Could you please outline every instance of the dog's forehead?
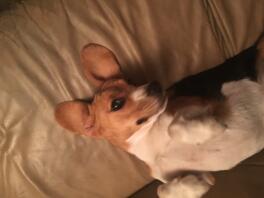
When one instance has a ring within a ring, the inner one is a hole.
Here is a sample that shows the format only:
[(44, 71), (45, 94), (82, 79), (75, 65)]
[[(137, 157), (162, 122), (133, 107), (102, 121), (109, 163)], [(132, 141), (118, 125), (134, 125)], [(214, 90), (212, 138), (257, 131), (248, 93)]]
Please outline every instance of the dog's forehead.
[(131, 91), (134, 87), (134, 86), (127, 84), (125, 81), (121, 80), (111, 80), (113, 81), (109, 81), (103, 84), (99, 90), (97, 91), (96, 95), (112, 95), (117, 94), (123, 92), (127, 92)]
[(119, 95), (121, 94), (125, 95), (123, 94), (127, 93), (127, 89), (126, 89), (122, 87), (116, 86), (112, 86), (114, 87), (107, 87), (109, 88), (99, 90), (95, 95), (96, 98), (104, 97), (112, 99), (110, 98), (114, 98)]

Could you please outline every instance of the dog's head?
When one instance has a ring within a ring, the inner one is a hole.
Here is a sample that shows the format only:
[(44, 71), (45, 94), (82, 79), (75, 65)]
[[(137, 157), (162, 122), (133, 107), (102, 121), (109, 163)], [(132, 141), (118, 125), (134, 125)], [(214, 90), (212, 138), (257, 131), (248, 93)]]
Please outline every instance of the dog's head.
[(147, 123), (150, 118), (159, 112), (162, 107), (165, 100), (161, 86), (156, 81), (139, 87), (129, 84), (124, 80), (117, 60), (113, 53), (108, 49), (102, 46), (94, 44), (91, 44), (84, 47), (81, 53), (81, 57), (84, 73), (88, 80), (98, 88), (91, 102), (69, 101), (58, 104), (55, 111), (55, 116), (60, 125), (73, 132), (89, 136), (106, 139), (112, 143), (123, 148), (126, 148), (126, 140), (138, 130), (143, 125)]

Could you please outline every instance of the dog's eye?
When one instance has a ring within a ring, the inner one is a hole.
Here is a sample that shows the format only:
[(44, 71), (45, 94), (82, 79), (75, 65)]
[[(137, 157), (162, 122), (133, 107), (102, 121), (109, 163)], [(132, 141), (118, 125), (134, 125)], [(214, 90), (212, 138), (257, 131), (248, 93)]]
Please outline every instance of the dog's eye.
[(136, 124), (139, 125), (147, 121), (148, 119), (144, 117), (145, 118), (142, 118), (136, 121)]
[(119, 110), (124, 106), (125, 102), (125, 98), (116, 98), (118, 99), (114, 99), (111, 104), (111, 111), (118, 111)]

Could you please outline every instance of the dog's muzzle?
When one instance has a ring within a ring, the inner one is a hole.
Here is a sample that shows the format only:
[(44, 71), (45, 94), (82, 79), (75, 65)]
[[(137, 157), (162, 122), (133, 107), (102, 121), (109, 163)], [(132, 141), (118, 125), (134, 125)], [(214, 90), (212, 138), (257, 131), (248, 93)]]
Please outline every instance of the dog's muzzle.
[(161, 96), (163, 92), (162, 89), (162, 88), (159, 82), (155, 81), (151, 82), (151, 83), (147, 85), (146, 92), (148, 96)]

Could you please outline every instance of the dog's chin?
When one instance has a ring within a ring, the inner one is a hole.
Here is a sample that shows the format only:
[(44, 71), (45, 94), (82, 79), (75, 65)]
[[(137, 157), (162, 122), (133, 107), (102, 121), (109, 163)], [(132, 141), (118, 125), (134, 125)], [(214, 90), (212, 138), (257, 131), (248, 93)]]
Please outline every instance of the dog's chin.
[(158, 115), (165, 111), (167, 105), (168, 99), (165, 95), (161, 94), (159, 97), (158, 95), (156, 99), (155, 100), (156, 105), (157, 103), (155, 111), (155, 113), (150, 117)]
[(166, 108), (168, 99), (164, 91), (162, 89), (162, 91), (154, 96), (153, 95), (154, 99), (155, 102), (153, 103), (156, 103), (156, 109), (154, 115), (156, 114), (160, 114), (161, 111), (162, 113), (165, 109)]
[(162, 92), (161, 96), (158, 98), (160, 106), (162, 109), (164, 106), (164, 104), (167, 104), (168, 99), (165, 93), (166, 92)]
[(168, 100), (167, 96), (163, 95), (160, 99), (159, 97), (159, 111), (164, 111), (166, 108)]

